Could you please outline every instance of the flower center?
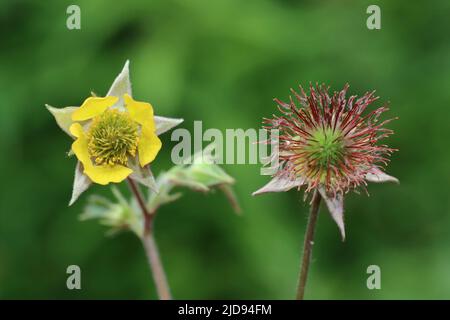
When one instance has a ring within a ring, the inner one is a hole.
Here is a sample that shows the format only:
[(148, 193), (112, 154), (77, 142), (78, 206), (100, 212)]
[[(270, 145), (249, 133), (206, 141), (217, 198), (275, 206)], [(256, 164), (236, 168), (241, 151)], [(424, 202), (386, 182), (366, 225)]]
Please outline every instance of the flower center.
[(94, 119), (87, 133), (88, 145), (88, 149), (89, 153), (97, 165), (113, 165), (117, 164), (126, 165), (128, 161), (128, 156), (135, 157), (138, 141), (138, 125), (132, 120), (128, 114), (117, 110), (108, 110), (103, 113)]
[(330, 183), (334, 183), (336, 173), (341, 171), (341, 165), (344, 160), (345, 152), (345, 147), (342, 134), (337, 130), (319, 128), (312, 131), (302, 146), (294, 151), (298, 154), (294, 162), (297, 174), (314, 180), (318, 183)]
[(312, 138), (309, 142), (307, 149), (309, 153), (309, 159), (314, 163), (317, 168), (323, 169), (330, 166), (337, 166), (343, 158), (344, 152), (344, 145), (342, 136), (340, 131), (327, 128), (328, 129), (319, 129), (312, 134)]

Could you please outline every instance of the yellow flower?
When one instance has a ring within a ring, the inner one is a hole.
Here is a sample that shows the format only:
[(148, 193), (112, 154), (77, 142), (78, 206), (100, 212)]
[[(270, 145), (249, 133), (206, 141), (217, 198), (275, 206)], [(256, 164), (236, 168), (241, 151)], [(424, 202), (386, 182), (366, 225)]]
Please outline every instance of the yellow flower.
[(111, 183), (119, 183), (128, 177), (155, 190), (156, 186), (149, 165), (156, 157), (162, 145), (158, 135), (172, 128), (184, 120), (154, 116), (151, 104), (134, 100), (131, 94), (131, 85), (129, 79), (128, 60), (122, 71), (115, 80), (107, 95), (103, 97), (90, 97), (85, 100), (80, 107), (69, 107), (57, 109), (47, 105), (48, 110), (53, 114), (59, 126), (75, 140), (72, 144), (71, 152), (76, 156), (79, 162), (76, 169), (72, 198), (69, 205), (75, 202), (79, 195), (87, 189), (92, 182), (103, 185)]
[(123, 96), (125, 103), (125, 110), (113, 108), (119, 97), (109, 96), (103, 98), (95, 97), (88, 98), (78, 109), (73, 112), (71, 117), (73, 122), (70, 127), (70, 132), (76, 139), (72, 146), (72, 150), (84, 168), (84, 172), (93, 182), (104, 185), (113, 182), (118, 183), (127, 178), (134, 171), (128, 167), (129, 158), (138, 158), (140, 166), (144, 167), (154, 160), (161, 147), (161, 142), (155, 131), (155, 124), (153, 116), (153, 109), (150, 104), (136, 101), (127, 94)]

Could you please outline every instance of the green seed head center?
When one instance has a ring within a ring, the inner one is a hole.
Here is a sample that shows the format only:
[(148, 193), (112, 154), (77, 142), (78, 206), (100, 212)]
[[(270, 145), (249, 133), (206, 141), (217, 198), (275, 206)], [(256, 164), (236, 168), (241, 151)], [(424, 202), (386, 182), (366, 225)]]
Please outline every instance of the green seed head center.
[(307, 148), (309, 152), (311, 161), (312, 160), (322, 169), (328, 166), (333, 165), (335, 166), (341, 161), (344, 154), (344, 145), (341, 132), (336, 130), (328, 129), (319, 129), (312, 134), (313, 136)]
[(94, 119), (87, 133), (88, 145), (89, 153), (97, 165), (114, 165), (116, 164), (127, 165), (129, 156), (135, 157), (138, 141), (138, 127), (137, 123), (133, 121), (127, 113), (116, 110), (108, 110), (103, 113)]

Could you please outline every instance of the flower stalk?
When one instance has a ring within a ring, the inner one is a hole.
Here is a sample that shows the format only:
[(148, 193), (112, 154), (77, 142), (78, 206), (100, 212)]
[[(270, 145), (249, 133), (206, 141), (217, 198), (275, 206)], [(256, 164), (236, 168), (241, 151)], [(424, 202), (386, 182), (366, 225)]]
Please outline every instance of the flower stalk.
[(143, 245), (153, 277), (157, 291), (160, 300), (170, 300), (172, 299), (166, 275), (162, 264), (157, 246), (153, 234), (153, 219), (156, 212), (149, 212), (146, 205), (142, 194), (135, 182), (131, 179), (128, 179), (129, 186), (138, 203), (140, 208), (141, 208), (144, 219), (144, 230), (141, 238)]
[[(218, 166), (211, 155), (212, 145), (193, 155), (191, 165), (176, 165), (155, 179), (150, 167), (162, 147), (162, 143), (158, 136), (180, 124), (183, 120), (154, 115), (153, 107), (150, 103), (134, 100), (131, 89), (128, 60), (119, 75), (117, 76), (105, 97), (92, 96), (84, 100), (80, 107), (56, 108), (46, 105), (59, 127), (73, 139), (70, 155), (75, 155), (78, 160), (75, 171), (72, 195), (69, 205), (73, 204), (93, 183), (104, 185), (121, 182), (127, 180), (133, 196), (131, 200), (125, 198), (113, 184), (112, 189), (115, 201), (96, 195), (90, 197), (88, 203), (80, 217), (81, 220), (99, 219), (100, 223), (112, 228), (108, 231), (109, 236), (124, 230), (130, 230), (141, 239), (156, 287), (158, 296), (162, 301), (172, 299), (167, 279), (154, 237), (153, 223), (156, 212), (160, 206), (175, 201), (182, 195), (178, 192), (170, 193), (174, 187), (183, 187), (206, 193), (214, 189), (222, 189), (236, 212), (240, 211), (239, 205), (230, 185), (234, 184), (234, 179)], [(143, 185), (149, 191), (144, 196), (141, 192), (139, 185)]]
[(310, 213), (308, 220), (307, 228), (305, 234), (303, 254), (299, 279), (296, 300), (303, 300), (304, 298), (305, 289), (309, 270), (310, 263), (314, 241), (315, 228), (318, 216), (321, 199), (320, 193), (316, 190), (313, 195), (311, 206)]
[[(272, 156), (278, 156), (279, 162), (276, 171), (268, 183), (253, 193), (253, 196), (271, 192), (284, 192), (294, 189), (304, 189), (306, 199), (309, 192), (314, 192), (308, 224), (305, 235), (304, 250), (298, 284), (297, 299), (303, 300), (310, 262), (319, 206), (322, 198), (340, 232), (342, 241), (346, 238), (344, 219), (344, 197), (349, 191), (361, 189), (367, 192), (367, 182), (381, 183), (386, 182), (400, 183), (398, 179), (385, 173), (383, 168), (388, 164), (390, 155), (396, 150), (378, 142), (394, 133), (384, 126), (395, 118), (381, 121), (379, 116), (389, 109), (384, 105), (366, 113), (365, 110), (379, 98), (374, 95), (375, 91), (365, 93), (362, 97), (347, 96), (348, 84), (342, 90), (329, 93), (329, 88), (324, 85), (309, 85), (309, 94), (299, 85), (300, 92), (290, 89), (297, 102), (290, 95), (289, 102), (274, 99), (281, 114), (265, 119), (263, 128), (269, 131), (277, 130), (279, 140)], [(269, 144), (273, 140), (267, 140), (260, 143)]]

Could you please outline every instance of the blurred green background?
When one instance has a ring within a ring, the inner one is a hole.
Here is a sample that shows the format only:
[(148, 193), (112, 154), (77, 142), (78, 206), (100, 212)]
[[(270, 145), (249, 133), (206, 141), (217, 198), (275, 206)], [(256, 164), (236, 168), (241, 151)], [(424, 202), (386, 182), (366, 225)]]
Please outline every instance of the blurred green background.
[[(76, 159), (66, 157), (71, 141), (56, 125), (53, 118), (44, 107), (45, 103), (60, 107), (79, 104), (93, 91), (104, 95), (127, 58), (131, 61), (131, 75), (135, 98), (153, 103), (156, 114), (186, 119), (182, 127), (192, 129), (194, 120), (203, 120), (203, 128), (259, 128), (262, 118), (275, 112), (274, 98), (287, 99), (289, 88), (318, 81), (339, 89), (348, 81), (352, 95), (375, 89), (382, 101), (390, 101), (391, 109), (385, 117), (401, 117), (389, 126), (397, 132), (386, 142), (401, 150), (394, 154), (387, 172), (401, 179), (401, 185), (369, 185), (370, 196), (351, 194), (346, 198), (347, 241), (342, 243), (336, 226), (323, 208), (320, 214), (306, 298), (341, 299), (450, 299), (450, 199), (449, 195), (450, 37), (450, 1), (300, 1), (250, 0), (132, 1), (4, 1), (0, 2), (0, 135), (2, 184), (0, 192), (0, 298), (125, 298), (138, 299), (157, 298), (140, 242), (129, 232), (110, 238), (104, 236), (106, 229), (94, 221), (79, 223), (78, 218), (89, 194), (99, 193), (112, 197), (108, 188), (96, 186), (87, 191), (74, 206), (68, 208)], [(294, 297), (308, 207), (297, 192), (251, 197), (252, 192), (268, 181), (268, 177), (259, 175), (259, 165), (228, 165), (224, 167), (237, 181), (235, 188), (243, 209), (243, 216), (234, 215), (224, 196), (218, 193), (207, 196), (187, 191), (182, 199), (161, 209), (156, 220), (156, 236), (174, 297), (186, 299), (290, 299)], [(382, 30), (369, 31), (366, 27), (366, 9), (369, 4), (380, 4), (382, 12)], [(72, 264), (80, 265), (82, 272), (82, 290), (66, 290), (66, 267)], [(152, 168), (156, 172), (170, 168), (170, 132), (163, 136), (164, 147)], [(368, 290), (366, 268), (372, 264), (380, 265), (382, 272), (382, 290)], [(71, 3), (81, 6), (81, 30), (68, 31), (66, 9)]]

